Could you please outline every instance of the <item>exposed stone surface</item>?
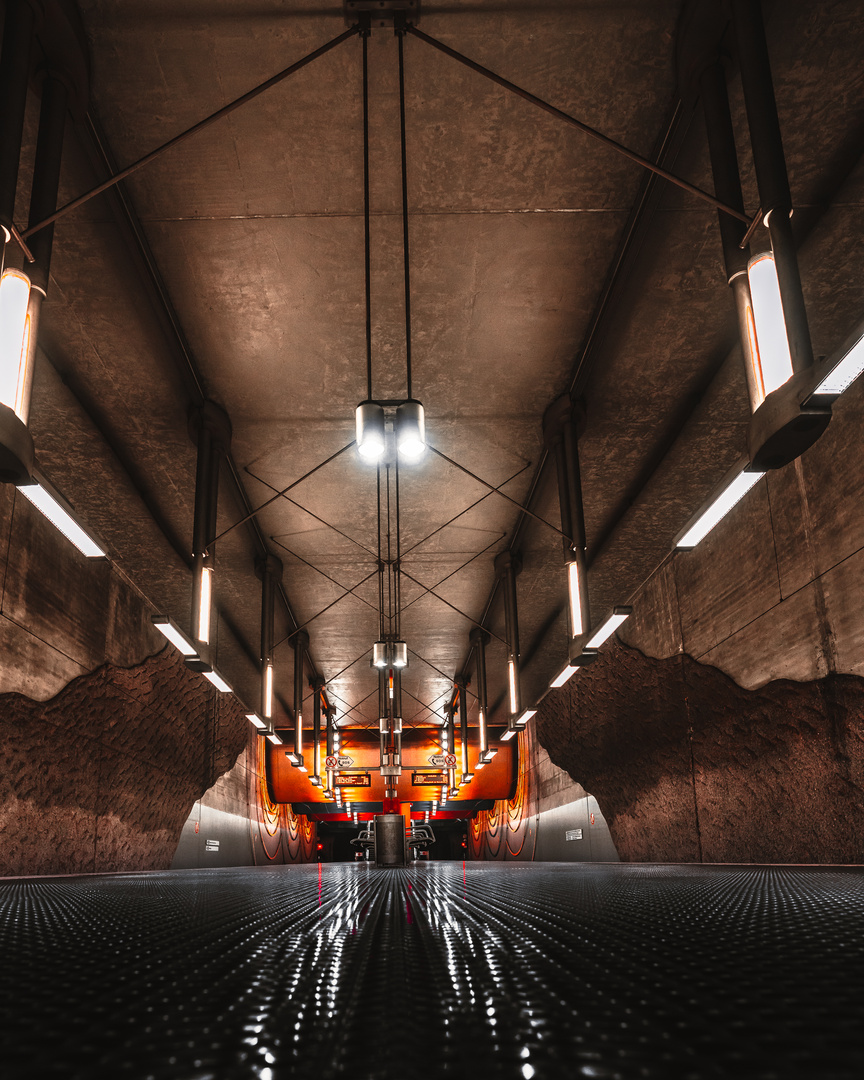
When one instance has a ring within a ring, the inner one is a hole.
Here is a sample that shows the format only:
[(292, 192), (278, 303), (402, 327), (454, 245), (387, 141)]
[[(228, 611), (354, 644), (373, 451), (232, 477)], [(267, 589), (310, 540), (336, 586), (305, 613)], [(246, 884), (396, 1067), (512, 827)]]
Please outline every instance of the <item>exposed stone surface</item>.
[(685, 654), (658, 661), (617, 642), (604, 650), (597, 662), (545, 699), (537, 715), (539, 737), (552, 759), (598, 797), (622, 860), (839, 863), (864, 862), (864, 678), (833, 674), (811, 682), (774, 681), (756, 690), (745, 690), (715, 667), (698, 663)]
[(15, 693), (0, 695), (0, 874), (62, 873), (168, 868), (180, 834), (193, 803), (231, 766), (246, 746), (248, 724), (235, 698), (217, 693), (201, 676), (188, 670), (173, 650), (167, 649), (133, 668), (123, 669), (108, 664), (73, 681), (49, 702), (39, 702)]

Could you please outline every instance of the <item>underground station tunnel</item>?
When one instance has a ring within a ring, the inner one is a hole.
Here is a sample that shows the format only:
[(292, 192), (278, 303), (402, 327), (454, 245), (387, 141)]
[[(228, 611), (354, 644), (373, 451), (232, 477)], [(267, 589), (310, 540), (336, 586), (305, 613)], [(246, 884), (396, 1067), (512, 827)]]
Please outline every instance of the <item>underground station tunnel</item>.
[(321, 0), (0, 0), (0, 1077), (207, 1080), (499, 1078), (860, 1078), (864, 1073), (864, 224), (864, 13), (860, 0)]

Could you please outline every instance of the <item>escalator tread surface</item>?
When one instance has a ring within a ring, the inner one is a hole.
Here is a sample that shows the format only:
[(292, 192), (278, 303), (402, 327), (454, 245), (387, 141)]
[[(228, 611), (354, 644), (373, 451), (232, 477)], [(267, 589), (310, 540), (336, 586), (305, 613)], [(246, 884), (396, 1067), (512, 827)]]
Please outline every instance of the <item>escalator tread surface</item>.
[(383, 1080), (413, 1078), (683, 1078), (733, 1077), (778, 1080), (799, 1076), (830, 1080), (864, 1077), (864, 873), (858, 868), (439, 862), (389, 869), (347, 863), (0, 881), (0, 1077), (269, 1080), (338, 1077)]

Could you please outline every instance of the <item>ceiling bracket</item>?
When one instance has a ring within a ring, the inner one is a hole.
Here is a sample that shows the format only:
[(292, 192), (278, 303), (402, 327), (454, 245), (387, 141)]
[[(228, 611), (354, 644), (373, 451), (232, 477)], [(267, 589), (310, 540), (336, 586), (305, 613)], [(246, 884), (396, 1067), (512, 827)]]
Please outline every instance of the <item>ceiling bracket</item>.
[(354, 26), (359, 20), (368, 19), (372, 28), (394, 28), (399, 21), (403, 24), (408, 20), (415, 25), (419, 22), (420, 12), (420, 0), (344, 0), (343, 5), (346, 26)]

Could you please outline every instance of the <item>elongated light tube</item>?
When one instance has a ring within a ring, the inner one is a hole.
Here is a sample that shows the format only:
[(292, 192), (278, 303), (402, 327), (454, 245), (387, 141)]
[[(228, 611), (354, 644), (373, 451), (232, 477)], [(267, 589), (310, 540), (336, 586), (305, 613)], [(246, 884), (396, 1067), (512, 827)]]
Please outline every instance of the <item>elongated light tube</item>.
[(508, 741), (513, 738), (514, 735), (517, 734), (517, 729), (513, 728), (509, 728), (504, 731), (500, 737), (500, 741)]
[(279, 734), (274, 731), (270, 733), (266, 736), (267, 740), (272, 744), (277, 745), (282, 745), (282, 740)]
[(841, 359), (819, 384), (814, 392), (817, 395), (838, 395), (844, 392), (851, 384), (864, 370), (864, 337), (863, 335)]
[(759, 363), (764, 391), (766, 396), (783, 384), (792, 376), (793, 372), (780, 291), (773, 254), (766, 252), (757, 255), (748, 262), (748, 272), (758, 347)]
[(515, 662), (512, 658), (508, 660), (508, 680), (510, 707), (511, 714), (515, 714), (518, 708), (518, 704), (516, 688), (516, 675)]
[(215, 686), (218, 691), (225, 693), (232, 693), (232, 688), (220, 674), (216, 670), (203, 671), (204, 676)]
[(185, 657), (197, 656), (198, 652), (197, 648), (169, 618), (157, 616), (152, 621), (155, 628)]
[(698, 545), (723, 518), (766, 473), (758, 471), (743, 471), (733, 478), (676, 543), (678, 549), (691, 549)]
[(566, 684), (578, 668), (567, 664), (562, 670), (550, 683), (550, 688), (559, 688)]
[(30, 321), (28, 315), (30, 280), (25, 274), (18, 270), (10, 268), (4, 271), (0, 280), (0, 401), (14, 412), (24, 422), (26, 417), (24, 398), (26, 383), (26, 367), (29, 350)]
[(212, 595), (212, 568), (207, 566), (201, 566), (200, 571), (201, 576), (200, 580), (199, 603), (197, 617), (197, 640), (209, 644)]
[(265, 667), (264, 678), (264, 713), (266, 718), (270, 719), (272, 715), (273, 677), (273, 667), (272, 663), (267, 663)]
[(21, 485), (18, 489), (80, 552), (89, 558), (97, 558), (106, 557), (106, 552), (83, 529), (54, 497), (40, 483)]
[(259, 730), (266, 729), (268, 725), (259, 717), (254, 713), (247, 713), (245, 718)]
[(581, 605), (580, 590), (579, 563), (574, 560), (568, 563), (568, 581), (571, 637), (579, 637), (584, 631), (583, 618)]
[(628, 607), (614, 608), (613, 611), (595, 632), (586, 644), (585, 649), (597, 649), (624, 623), (633, 610)]
[(528, 722), (532, 718), (536, 715), (536, 709), (526, 709), (515, 722), (517, 727), (524, 727)]

